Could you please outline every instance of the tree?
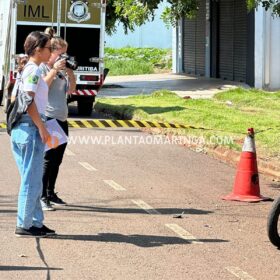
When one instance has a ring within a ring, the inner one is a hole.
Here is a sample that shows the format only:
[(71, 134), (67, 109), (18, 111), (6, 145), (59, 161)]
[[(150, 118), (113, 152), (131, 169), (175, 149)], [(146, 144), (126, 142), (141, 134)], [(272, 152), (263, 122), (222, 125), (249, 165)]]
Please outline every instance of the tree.
[[(151, 21), (154, 19), (155, 11), (163, 0), (107, 0), (106, 27), (106, 32), (109, 34), (113, 33), (116, 29), (116, 24), (119, 23), (123, 24), (124, 29), (127, 34), (128, 29), (129, 30), (133, 31), (135, 27), (141, 25), (147, 21)], [(170, 5), (164, 12), (162, 16), (165, 22), (174, 25), (183, 14), (189, 17), (193, 17), (198, 9), (197, 0), (166, 0)]]
[(257, 6), (261, 6), (267, 10), (271, 8), (272, 10), (272, 14), (276, 16), (280, 16), (280, 0), (247, 0), (247, 5), (249, 9), (253, 9), (259, 7)]
[[(129, 30), (133, 31), (136, 26), (140, 26), (147, 21), (152, 21), (155, 15), (155, 11), (163, 0), (107, 0), (106, 27), (106, 31), (109, 35), (116, 31), (116, 25), (119, 23), (123, 24), (124, 29), (126, 33)], [(167, 0), (169, 5), (162, 14), (162, 18), (166, 24), (175, 26), (179, 19), (184, 16), (190, 18), (194, 18), (199, 7), (197, 0)], [(270, 8), (272, 9), (274, 15), (280, 16), (280, 0), (243, 0), (247, 1), (247, 5), (250, 10), (262, 5), (266, 10)]]

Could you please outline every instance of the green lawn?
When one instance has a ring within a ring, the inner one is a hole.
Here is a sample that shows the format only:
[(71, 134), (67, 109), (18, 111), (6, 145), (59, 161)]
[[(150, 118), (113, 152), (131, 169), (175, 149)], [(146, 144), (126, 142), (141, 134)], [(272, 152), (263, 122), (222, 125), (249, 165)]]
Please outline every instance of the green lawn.
[[(185, 99), (178, 97), (175, 93), (168, 91), (159, 91), (155, 92), (150, 96), (140, 96), (116, 99), (99, 98), (95, 107), (97, 111), (106, 112), (110, 112), (118, 118), (127, 119), (150, 120), (169, 122), (200, 127), (204, 127), (211, 130), (189, 129), (173, 129), (172, 133), (176, 134), (185, 135), (203, 136), (206, 140), (214, 136), (230, 138), (234, 140), (232, 143), (224, 143), (234, 149), (240, 150), (248, 127), (253, 127), (257, 133), (256, 136), (256, 142), (259, 153), (272, 157), (279, 157), (280, 129), (279, 121), (280, 119), (280, 92), (272, 93), (252, 89), (248, 90), (242, 89), (235, 89), (215, 95), (214, 99)], [(168, 130), (162, 130), (163, 134)]]
[(125, 48), (116, 49), (114, 48), (105, 48), (105, 64), (106, 68), (109, 68), (109, 75), (113, 76), (116, 75), (128, 75), (149, 74), (161, 72), (170, 72), (172, 63), (172, 54), (170, 49), (146, 48), (139, 48), (127, 47)]

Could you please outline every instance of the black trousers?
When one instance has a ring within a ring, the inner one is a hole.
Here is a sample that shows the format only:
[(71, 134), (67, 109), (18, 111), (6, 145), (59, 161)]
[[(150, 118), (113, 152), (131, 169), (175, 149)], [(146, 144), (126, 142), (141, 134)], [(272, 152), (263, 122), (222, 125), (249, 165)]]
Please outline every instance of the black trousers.
[[(59, 145), (57, 148), (48, 150), (45, 154), (44, 158), (43, 175), (43, 186), (42, 197), (46, 197), (50, 196), (54, 194), (55, 185), (59, 170), (59, 167), (62, 162), (63, 157), (67, 144), (66, 142), (65, 144)], [(66, 121), (63, 122), (58, 120), (57, 121), (68, 137), (68, 122)], [(48, 118), (49, 121), (52, 118)]]

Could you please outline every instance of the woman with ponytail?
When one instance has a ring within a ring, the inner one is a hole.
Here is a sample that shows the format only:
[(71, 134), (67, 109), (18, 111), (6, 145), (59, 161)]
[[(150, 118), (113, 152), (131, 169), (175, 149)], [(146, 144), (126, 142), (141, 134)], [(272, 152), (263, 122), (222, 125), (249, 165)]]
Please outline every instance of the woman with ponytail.
[[(68, 114), (67, 97), (67, 93), (75, 90), (76, 86), (75, 77), (72, 69), (66, 68), (66, 60), (60, 58), (61, 55), (67, 52), (68, 45), (66, 41), (60, 37), (56, 36), (54, 29), (48, 27), (45, 31), (51, 38), (51, 46), (52, 50), (51, 55), (47, 63), (43, 63), (40, 67), (43, 75), (43, 78), (49, 86), (49, 91), (48, 102), (45, 113), (48, 120), (55, 119), (68, 137), (68, 125), (67, 118)], [(62, 162), (67, 143), (65, 143), (53, 149), (48, 150), (45, 154), (44, 158), (43, 189), (41, 201), (43, 210), (50, 211), (55, 209), (51, 205), (67, 205), (62, 199), (58, 197), (55, 191), (55, 185), (59, 170), (59, 167)]]

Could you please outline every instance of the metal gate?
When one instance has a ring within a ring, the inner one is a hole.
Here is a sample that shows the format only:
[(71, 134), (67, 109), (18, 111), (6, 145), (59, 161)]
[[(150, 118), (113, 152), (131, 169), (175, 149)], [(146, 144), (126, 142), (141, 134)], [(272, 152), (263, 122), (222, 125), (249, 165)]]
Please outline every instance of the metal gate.
[(206, 19), (205, 15), (206, 9), (206, 5), (205, 0), (198, 0), (199, 8), (197, 16), (195, 19), (184, 19), (183, 32), (184, 47), (183, 56), (183, 71), (189, 74), (193, 74), (203, 76), (205, 75), (205, 31)]
[(223, 79), (246, 82), (247, 49), (247, 12), (246, 1), (242, 0), (220, 0), (219, 5), (219, 9), (218, 16), (219, 14), (218, 47), (218, 77)]

